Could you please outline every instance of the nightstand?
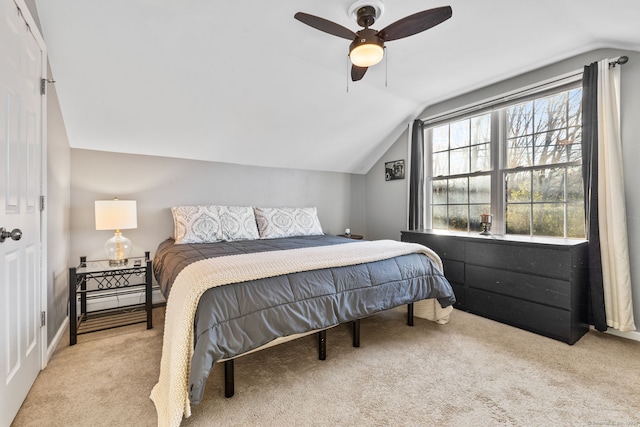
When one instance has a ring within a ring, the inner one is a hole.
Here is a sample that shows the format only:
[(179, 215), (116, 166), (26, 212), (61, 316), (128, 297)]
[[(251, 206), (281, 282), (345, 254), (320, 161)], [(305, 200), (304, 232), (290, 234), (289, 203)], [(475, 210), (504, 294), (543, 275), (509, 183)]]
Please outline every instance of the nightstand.
[[(134, 324), (147, 322), (147, 329), (152, 329), (152, 262), (149, 258), (149, 252), (145, 252), (145, 257), (130, 257), (126, 265), (110, 266), (108, 260), (87, 261), (86, 257), (80, 257), (80, 266), (69, 268), (69, 293), (70, 345), (75, 345), (77, 341), (77, 335)], [(92, 311), (88, 313), (87, 306), (87, 300), (95, 301), (101, 299), (134, 293), (141, 290), (144, 295), (144, 302), (113, 308)], [(80, 312), (78, 313), (77, 306), (80, 301)]]
[(362, 240), (363, 238), (363, 236), (362, 235), (352, 234), (346, 235), (348, 234), (341, 234), (336, 236), (341, 237), (348, 238), (356, 240)]

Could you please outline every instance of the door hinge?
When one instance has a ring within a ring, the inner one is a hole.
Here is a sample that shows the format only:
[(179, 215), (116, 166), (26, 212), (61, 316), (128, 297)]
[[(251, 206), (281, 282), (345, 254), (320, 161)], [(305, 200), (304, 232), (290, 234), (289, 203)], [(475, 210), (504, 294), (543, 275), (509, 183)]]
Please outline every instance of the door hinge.
[(45, 197), (46, 196), (42, 195), (40, 197), (40, 210), (41, 212), (45, 210)]
[(41, 325), (42, 327), (46, 326), (46, 313), (45, 311), (41, 311)]
[(41, 95), (45, 95), (46, 93), (46, 87), (47, 83), (53, 84), (57, 82), (56, 81), (52, 79), (49, 79), (41, 78), (40, 85), (40, 89)]

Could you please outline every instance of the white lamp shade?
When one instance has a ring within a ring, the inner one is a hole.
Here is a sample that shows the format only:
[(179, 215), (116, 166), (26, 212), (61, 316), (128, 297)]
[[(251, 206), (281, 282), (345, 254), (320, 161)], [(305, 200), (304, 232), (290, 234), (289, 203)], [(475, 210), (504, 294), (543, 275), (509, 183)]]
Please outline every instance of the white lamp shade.
[(137, 214), (136, 201), (128, 200), (107, 200), (103, 201), (95, 201), (95, 216), (96, 230), (110, 230), (133, 229), (137, 228)]

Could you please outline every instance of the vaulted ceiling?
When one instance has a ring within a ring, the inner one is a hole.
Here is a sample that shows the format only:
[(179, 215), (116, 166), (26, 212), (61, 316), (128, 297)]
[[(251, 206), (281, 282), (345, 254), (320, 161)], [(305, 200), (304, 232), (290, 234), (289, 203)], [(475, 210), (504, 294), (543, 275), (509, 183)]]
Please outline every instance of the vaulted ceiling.
[(409, 124), (428, 105), (602, 46), (640, 51), (640, 3), (636, 0), (538, 0), (534, 1), (478, 0), (384, 0), (384, 12), (372, 28), (380, 29), (397, 20), (421, 10), (451, 5), (454, 17), (423, 33), (387, 43), (387, 59), (370, 69), (360, 82), (348, 81), (348, 41), (316, 30), (292, 18), (299, 11), (319, 16), (356, 31), (360, 29), (348, 11), (355, 0), (212, 1), (208, 0), (36, 0), (40, 21), (49, 52), (50, 62), (71, 147), (214, 161), (248, 165), (359, 173), (366, 173)]

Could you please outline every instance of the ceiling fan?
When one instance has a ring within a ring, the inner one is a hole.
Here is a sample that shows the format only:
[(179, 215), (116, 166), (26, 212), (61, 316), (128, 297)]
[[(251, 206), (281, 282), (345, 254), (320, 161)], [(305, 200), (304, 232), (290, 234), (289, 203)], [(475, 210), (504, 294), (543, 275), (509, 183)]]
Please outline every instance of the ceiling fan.
[(374, 6), (375, 0), (356, 3), (352, 8), (358, 24), (365, 28), (356, 32), (323, 18), (301, 12), (295, 13), (294, 18), (301, 22), (321, 31), (352, 41), (349, 50), (349, 56), (352, 63), (351, 74), (352, 81), (361, 80), (369, 67), (374, 65), (381, 61), (384, 55), (384, 43), (414, 35), (439, 24), (452, 17), (452, 10), (450, 6), (439, 7), (419, 12), (403, 18), (391, 24), (379, 31), (370, 28), (381, 13), (381, 7)]

